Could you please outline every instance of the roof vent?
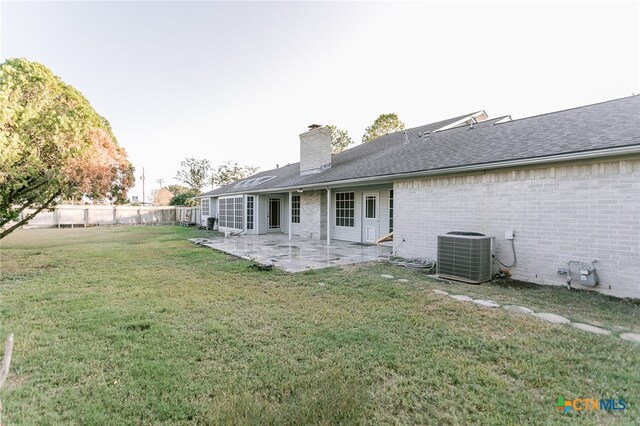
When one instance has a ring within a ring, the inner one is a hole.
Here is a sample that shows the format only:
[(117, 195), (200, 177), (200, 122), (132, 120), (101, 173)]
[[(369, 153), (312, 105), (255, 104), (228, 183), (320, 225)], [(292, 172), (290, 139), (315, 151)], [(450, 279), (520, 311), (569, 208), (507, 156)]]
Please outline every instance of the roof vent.
[(322, 127), (322, 125), (320, 124), (312, 124), (308, 126), (309, 130), (317, 129), (318, 128)]

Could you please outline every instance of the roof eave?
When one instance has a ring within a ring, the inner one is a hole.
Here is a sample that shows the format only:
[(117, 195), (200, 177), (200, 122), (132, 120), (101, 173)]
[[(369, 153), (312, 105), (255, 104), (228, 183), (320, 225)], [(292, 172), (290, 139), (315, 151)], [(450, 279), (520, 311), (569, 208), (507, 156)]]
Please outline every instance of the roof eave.
[(640, 154), (640, 144), (578, 152), (531, 158), (519, 159), (442, 168), (436, 169), (403, 173), (339, 180), (340, 181), (321, 182), (310, 184), (276, 188), (261, 189), (261, 190), (221, 194), (209, 196), (203, 196), (199, 198), (235, 196), (250, 193), (254, 194), (290, 191), (300, 189), (314, 189), (331, 188), (350, 185), (356, 183), (389, 183), (399, 179), (406, 179), (448, 174), (453, 174), (469, 172), (474, 172), (491, 169), (498, 169), (564, 162), (590, 159), (611, 157), (634, 154)]

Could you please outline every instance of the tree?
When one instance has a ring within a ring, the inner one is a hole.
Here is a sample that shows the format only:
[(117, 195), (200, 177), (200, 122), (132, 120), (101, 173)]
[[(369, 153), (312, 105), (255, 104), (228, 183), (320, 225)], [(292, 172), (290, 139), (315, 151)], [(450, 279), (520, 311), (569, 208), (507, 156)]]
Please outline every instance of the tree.
[(192, 192), (181, 193), (172, 197), (169, 203), (170, 206), (193, 206), (197, 205), (197, 201), (193, 197), (199, 195), (199, 190), (198, 192), (190, 190), (188, 190)]
[(185, 186), (176, 184), (171, 184), (166, 187), (174, 196), (179, 195), (185, 193), (191, 192), (193, 191), (189, 188)]
[(212, 188), (217, 186), (220, 187), (227, 184), (244, 179), (256, 173), (259, 168), (254, 166), (239, 166), (237, 162), (227, 161), (219, 166), (210, 176), (210, 181)]
[(174, 194), (169, 203), (170, 206), (192, 206), (196, 204), (196, 201), (192, 198), (198, 195), (201, 191), (194, 191), (194, 190), (182, 185), (168, 185), (167, 188), (170, 192)]
[(174, 195), (174, 194), (166, 188), (161, 188), (155, 191), (152, 199), (154, 205), (159, 206), (168, 206), (170, 202)]
[[(107, 120), (96, 112), (82, 94), (56, 76), (44, 65), (24, 59), (9, 59), (0, 65), (0, 229), (0, 239), (27, 222), (42, 210), (52, 208), (62, 199), (78, 199), (84, 197), (100, 200), (106, 199), (118, 203), (126, 202), (126, 192), (134, 183), (134, 168), (128, 160), (126, 153), (118, 144)], [(34, 210), (27, 214), (26, 209)]]
[(211, 170), (211, 165), (209, 160), (204, 159), (200, 160), (193, 158), (187, 158), (180, 163), (181, 167), (175, 178), (185, 184), (194, 191), (199, 192), (204, 186)]
[(341, 130), (332, 124), (327, 126), (332, 132), (332, 138), (331, 142), (332, 152), (334, 154), (344, 151), (349, 145), (353, 144), (353, 141), (349, 135), (347, 131)]
[(403, 130), (405, 129), (405, 125), (394, 112), (389, 114), (382, 114), (375, 120), (373, 124), (365, 129), (365, 133), (362, 138), (362, 143), (368, 142), (384, 135)]

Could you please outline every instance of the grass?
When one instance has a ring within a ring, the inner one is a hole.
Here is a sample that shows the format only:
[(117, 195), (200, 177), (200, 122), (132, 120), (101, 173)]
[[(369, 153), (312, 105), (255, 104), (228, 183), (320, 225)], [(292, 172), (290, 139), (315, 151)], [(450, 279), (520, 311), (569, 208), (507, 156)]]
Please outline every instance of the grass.
[[(17, 231), (1, 243), (0, 336), (15, 332), (14, 361), (7, 386), (1, 392), (5, 424), (380, 424), (564, 424), (569, 416), (587, 424), (637, 424), (640, 418), (640, 346), (613, 336), (596, 336), (565, 326), (555, 326), (528, 316), (461, 303), (431, 292), (435, 288), (566, 315), (572, 319), (640, 331), (640, 308), (635, 304), (586, 292), (522, 284), (490, 283), (478, 286), (441, 282), (418, 272), (380, 264), (289, 274), (277, 271), (263, 272), (246, 269), (249, 263), (187, 242), (188, 237), (202, 236), (203, 232), (174, 226)], [(625, 399), (628, 408), (623, 412), (573, 412), (563, 417), (553, 407), (559, 396)], [(404, 284), (380, 278), (382, 272), (411, 280)]]

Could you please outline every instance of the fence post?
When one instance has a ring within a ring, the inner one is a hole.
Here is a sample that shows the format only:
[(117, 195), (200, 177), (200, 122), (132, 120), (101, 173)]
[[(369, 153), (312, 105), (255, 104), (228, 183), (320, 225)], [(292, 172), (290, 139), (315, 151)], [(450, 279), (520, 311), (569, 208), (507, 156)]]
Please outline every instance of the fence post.
[(56, 207), (54, 211), (54, 215), (55, 221), (56, 224), (58, 229), (60, 228), (60, 211), (58, 207)]
[(118, 224), (117, 219), (117, 206), (114, 205), (113, 210), (113, 221), (114, 225), (116, 225)]
[(84, 222), (84, 227), (86, 228), (88, 224), (89, 220), (89, 209), (87, 208), (86, 208), (82, 210), (84, 210), (84, 218), (83, 216)]
[(142, 225), (142, 220), (141, 209), (137, 209), (137, 216), (139, 224)]

